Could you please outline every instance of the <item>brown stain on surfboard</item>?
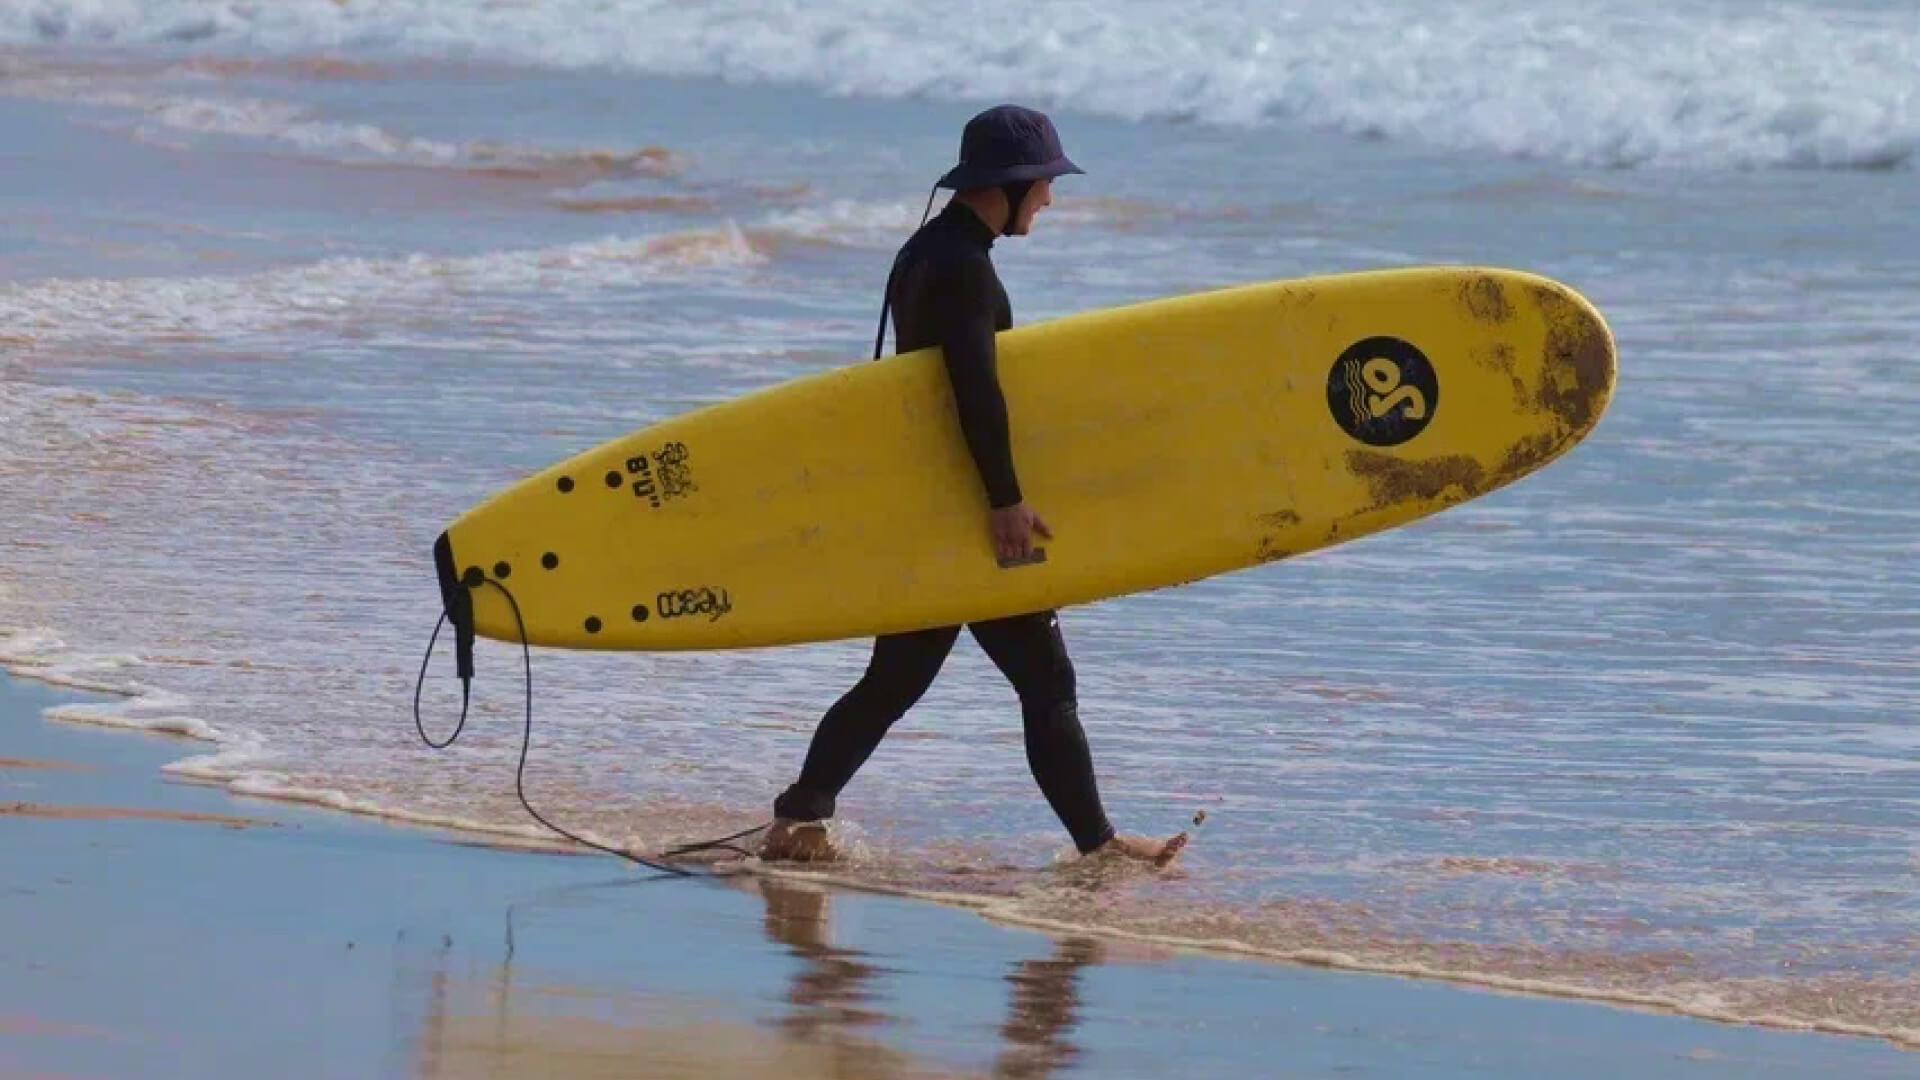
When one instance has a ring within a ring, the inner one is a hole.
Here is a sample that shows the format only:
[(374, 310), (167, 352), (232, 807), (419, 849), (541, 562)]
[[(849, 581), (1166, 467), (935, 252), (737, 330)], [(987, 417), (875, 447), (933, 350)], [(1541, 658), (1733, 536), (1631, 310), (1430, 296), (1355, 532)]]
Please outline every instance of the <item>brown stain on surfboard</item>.
[(1448, 455), (1422, 460), (1406, 460), (1383, 452), (1357, 449), (1346, 452), (1348, 470), (1368, 485), (1371, 503), (1363, 512), (1370, 512), (1403, 502), (1435, 500), (1455, 491), (1455, 498), (1467, 498), (1489, 489), (1486, 472), (1480, 462), (1467, 455)]
[(1570, 443), (1569, 439), (1557, 438), (1549, 434), (1540, 434), (1522, 440), (1509, 450), (1496, 470), (1496, 487), (1520, 478), (1538, 469), (1554, 458)]
[(1565, 439), (1584, 434), (1597, 421), (1613, 382), (1614, 349), (1608, 329), (1591, 312), (1557, 289), (1541, 286), (1532, 286), (1533, 299), (1546, 323), (1546, 365), (1536, 396), (1537, 407), (1554, 413), (1566, 426)]
[(1459, 301), (1476, 321), (1493, 324), (1501, 324), (1513, 319), (1514, 309), (1506, 294), (1504, 286), (1492, 276), (1481, 275), (1471, 278), (1459, 286)]
[(1471, 347), (1468, 352), (1468, 359), (1478, 366), (1493, 372), (1505, 378), (1510, 386), (1515, 407), (1524, 410), (1532, 410), (1535, 406), (1535, 398), (1526, 382), (1517, 372), (1517, 355), (1512, 345), (1506, 342), (1492, 342)]
[(1264, 564), (1282, 559), (1297, 552), (1297, 548), (1281, 541), (1285, 531), (1300, 524), (1302, 519), (1298, 512), (1284, 508), (1256, 516), (1257, 520), (1263, 529), (1270, 530), (1262, 533), (1257, 544), (1255, 556), (1257, 562)]
[(1474, 346), (1469, 352), (1469, 358), (1478, 365), (1508, 376), (1515, 376), (1516, 354), (1511, 344), (1506, 342), (1495, 342), (1489, 344)]

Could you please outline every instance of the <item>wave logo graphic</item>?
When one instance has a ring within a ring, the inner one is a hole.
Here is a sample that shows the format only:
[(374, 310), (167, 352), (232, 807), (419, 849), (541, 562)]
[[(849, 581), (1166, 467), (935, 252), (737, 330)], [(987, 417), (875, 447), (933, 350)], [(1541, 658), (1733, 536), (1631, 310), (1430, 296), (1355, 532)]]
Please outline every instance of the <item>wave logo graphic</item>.
[(1437, 377), (1428, 358), (1413, 344), (1397, 337), (1379, 336), (1364, 339), (1348, 347), (1334, 363), (1327, 378), (1327, 400), (1332, 417), (1348, 435), (1371, 446), (1392, 446), (1407, 442), (1421, 433), (1436, 414), (1440, 396)]

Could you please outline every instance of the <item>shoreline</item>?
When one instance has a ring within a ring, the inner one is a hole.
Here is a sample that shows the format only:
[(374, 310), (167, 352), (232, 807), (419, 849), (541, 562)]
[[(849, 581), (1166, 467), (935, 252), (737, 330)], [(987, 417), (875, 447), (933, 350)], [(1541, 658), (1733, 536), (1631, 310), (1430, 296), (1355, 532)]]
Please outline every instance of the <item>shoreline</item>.
[[(1552, 1061), (1555, 1076), (1896, 1076), (1911, 1068), (1911, 1056), (1885, 1040), (1781, 1031), (1492, 989), (1223, 955), (1217, 951), (1001, 922), (988, 910), (827, 884), (818, 875), (745, 873), (686, 881), (653, 878), (607, 860), (506, 848), (447, 830), (411, 827), (167, 777), (157, 768), (177, 747), (45, 718), (45, 710), (76, 697), (9, 675), (0, 679), (0, 802), (64, 809), (64, 814), (10, 817), (3, 835), (11, 925), (36, 929), (4, 944), (6, 966), (27, 976), (0, 990), (0, 1075), (220, 1075), (269, 1051), (283, 1071), (288, 1049), (314, 1044), (313, 1075), (464, 1076), (538, 1059), (559, 1076), (637, 1075), (641, 1075), (948, 1076), (1265, 1076), (1281, 1048), (1307, 1055), (1292, 1075), (1340, 1075), (1359, 1067), (1394, 1075), (1451, 1076), (1525, 1074)], [(235, 1030), (230, 1016), (252, 1008), (262, 1020)]]
[[(1001, 897), (896, 886), (824, 870), (788, 867), (722, 866), (711, 877), (743, 881), (768, 880), (939, 907), (966, 914), (1005, 929), (1096, 940), (1218, 959), (1309, 970), (1410, 980), (1425, 984), (1595, 1006), (1737, 1028), (1869, 1040), (1906, 1052), (1920, 1051), (1920, 1032), (1890, 1031), (1864, 1025), (1715, 1009), (1657, 993), (1579, 985), (1555, 980), (1440, 967), (1417, 960), (1377, 961), (1327, 948), (1279, 949), (1222, 938), (1209, 939), (1069, 922), (1018, 912)], [(230, 799), (300, 807), (426, 834), (447, 842), (508, 853), (598, 858), (622, 867), (616, 857), (582, 847), (530, 820), (520, 827), (491, 825), (467, 819), (420, 814), (361, 800), (337, 791), (239, 786), (218, 772), (191, 766), (192, 756), (163, 766), (163, 771), (182, 782), (220, 791)], [(209, 757), (227, 752), (219, 733), (200, 725), (189, 729), (99, 718), (96, 711), (56, 703), (47, 714), (55, 722), (154, 737), (202, 742), (214, 748)], [(138, 696), (80, 679), (40, 679), (30, 671), (0, 665), (0, 679), (22, 679), (126, 702), (138, 702)], [(619, 846), (613, 839), (587, 833), (590, 839)]]

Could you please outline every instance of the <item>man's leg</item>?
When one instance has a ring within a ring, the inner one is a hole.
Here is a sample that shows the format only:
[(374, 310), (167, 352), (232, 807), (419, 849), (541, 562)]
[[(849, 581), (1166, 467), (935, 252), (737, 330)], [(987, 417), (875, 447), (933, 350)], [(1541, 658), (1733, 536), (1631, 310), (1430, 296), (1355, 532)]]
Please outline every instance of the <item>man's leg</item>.
[(1054, 612), (1046, 611), (972, 624), (968, 629), (1018, 693), (1022, 707), (1028, 764), (1041, 790), (1083, 854), (1096, 850), (1115, 835), (1102, 806), (1087, 742), (1077, 712), (1076, 677)]
[(791, 821), (818, 821), (834, 816), (837, 795), (873, 752), (891, 725), (905, 714), (933, 682), (958, 635), (958, 626), (877, 637), (868, 668), (860, 680), (826, 712), (813, 737), (799, 779), (774, 801), (775, 817)]
[(1013, 686), (1021, 699), (1028, 763), (1037, 782), (1082, 855), (1101, 850), (1162, 865), (1170, 863), (1188, 841), (1186, 832), (1164, 840), (1116, 834), (1102, 807), (1088, 744), (1078, 715), (1076, 677), (1055, 612), (1045, 611), (969, 625), (970, 631)]

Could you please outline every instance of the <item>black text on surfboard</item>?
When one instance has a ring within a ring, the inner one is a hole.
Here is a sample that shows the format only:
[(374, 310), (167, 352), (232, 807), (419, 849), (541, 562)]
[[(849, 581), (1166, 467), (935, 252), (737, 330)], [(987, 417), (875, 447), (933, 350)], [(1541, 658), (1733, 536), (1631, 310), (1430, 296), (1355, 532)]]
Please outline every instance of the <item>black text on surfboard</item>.
[(685, 443), (671, 442), (649, 455), (643, 454), (630, 457), (625, 462), (626, 472), (633, 478), (630, 485), (635, 498), (645, 498), (653, 509), (661, 508), (664, 500), (683, 497), (697, 491), (688, 460), (690, 455)]
[(714, 621), (731, 612), (732, 608), (727, 590), (719, 587), (702, 587), (659, 593), (656, 598), (656, 610), (662, 619), (669, 619), (705, 615), (710, 621)]

